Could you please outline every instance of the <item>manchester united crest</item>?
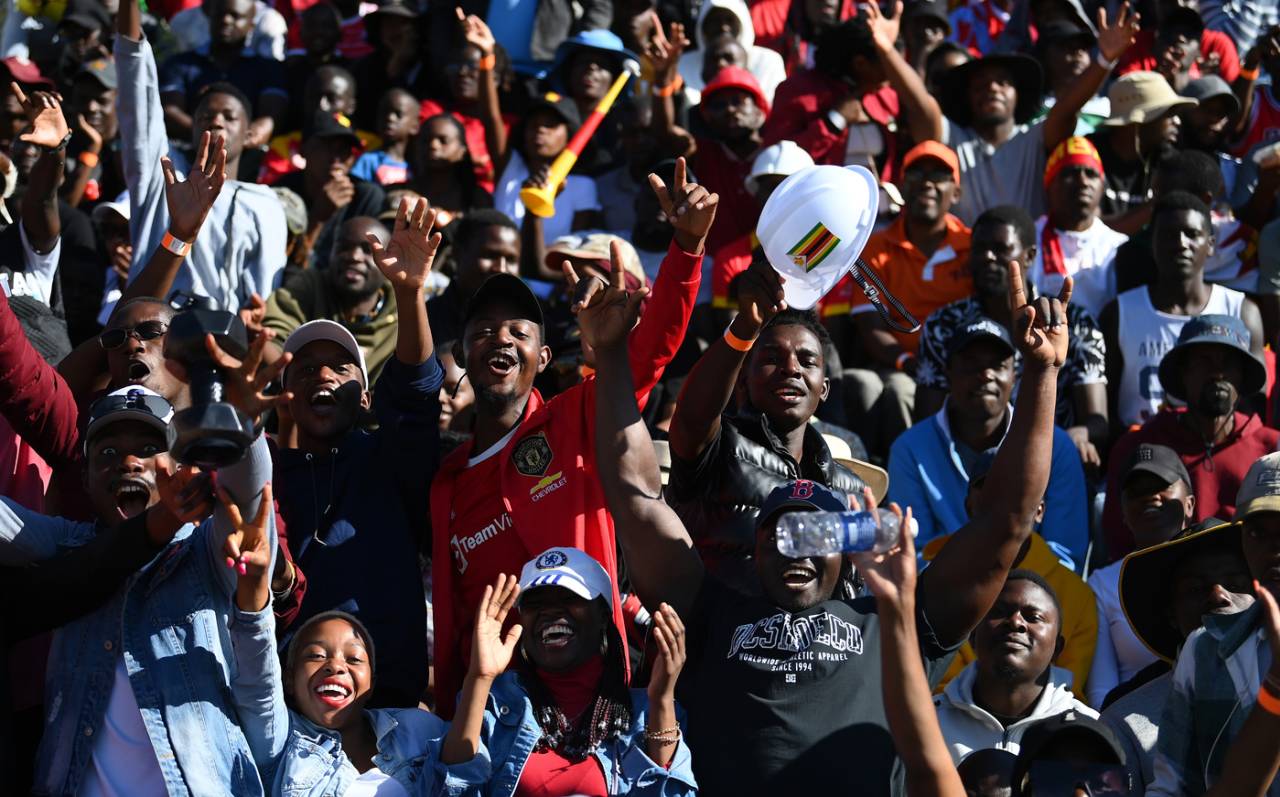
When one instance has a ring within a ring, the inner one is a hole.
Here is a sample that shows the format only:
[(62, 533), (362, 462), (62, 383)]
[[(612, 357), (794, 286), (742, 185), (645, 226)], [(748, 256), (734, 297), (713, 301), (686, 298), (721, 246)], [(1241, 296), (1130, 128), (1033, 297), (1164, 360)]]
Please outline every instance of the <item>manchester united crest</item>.
[(523, 475), (533, 477), (539, 477), (545, 474), (553, 458), (553, 453), (545, 436), (540, 434), (525, 439), (517, 445), (512, 455), (512, 459), (517, 471)]

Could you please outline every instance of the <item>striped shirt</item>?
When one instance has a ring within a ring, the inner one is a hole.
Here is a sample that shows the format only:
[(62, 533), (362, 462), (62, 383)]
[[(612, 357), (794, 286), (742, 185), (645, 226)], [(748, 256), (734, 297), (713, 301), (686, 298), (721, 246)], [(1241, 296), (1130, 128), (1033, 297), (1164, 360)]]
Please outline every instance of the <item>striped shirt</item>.
[(1246, 53), (1261, 34), (1270, 27), (1280, 23), (1280, 10), (1278, 0), (1200, 0), (1199, 9), (1206, 28), (1223, 32), (1233, 40), (1239, 53)]

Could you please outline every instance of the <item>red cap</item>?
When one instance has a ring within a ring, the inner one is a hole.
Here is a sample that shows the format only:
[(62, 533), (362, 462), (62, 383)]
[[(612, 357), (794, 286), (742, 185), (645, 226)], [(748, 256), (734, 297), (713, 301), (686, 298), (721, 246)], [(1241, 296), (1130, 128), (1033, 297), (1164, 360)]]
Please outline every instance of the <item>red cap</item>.
[(13, 80), (21, 84), (31, 85), (52, 84), (49, 80), (43, 77), (37, 65), (33, 61), (13, 56), (0, 59), (0, 61), (9, 72)]
[(908, 151), (904, 157), (902, 167), (903, 173), (916, 162), (926, 158), (932, 158), (943, 162), (951, 171), (955, 184), (960, 185), (960, 169), (957, 155), (952, 149), (937, 141), (927, 140), (918, 144)]
[(767, 115), (770, 110), (770, 105), (763, 92), (758, 81), (750, 71), (736, 66), (728, 66), (719, 71), (702, 90), (701, 94), (704, 99), (718, 91), (729, 89), (739, 89), (750, 93), (760, 109)]

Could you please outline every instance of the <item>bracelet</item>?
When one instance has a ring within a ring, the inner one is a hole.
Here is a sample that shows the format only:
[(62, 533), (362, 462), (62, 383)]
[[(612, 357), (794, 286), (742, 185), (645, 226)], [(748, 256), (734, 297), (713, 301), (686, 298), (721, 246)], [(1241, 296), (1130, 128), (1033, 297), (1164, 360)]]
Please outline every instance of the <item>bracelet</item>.
[(488, 53), (480, 58), (477, 65), (479, 71), (493, 71), (496, 65), (496, 56), (492, 53)]
[(1255, 81), (1260, 77), (1261, 68), (1257, 67), (1250, 69), (1242, 67), (1239, 69), (1238, 76), (1249, 81)]
[(904, 351), (898, 355), (895, 361), (895, 369), (899, 371), (905, 370), (904, 369), (906, 362), (914, 358), (914, 355), (909, 352)]
[(192, 246), (191, 242), (181, 240), (172, 235), (170, 232), (166, 231), (161, 243), (162, 247), (171, 253), (179, 257), (184, 257), (189, 254)]
[(1280, 698), (1271, 694), (1265, 687), (1260, 688), (1257, 697), (1257, 705), (1268, 713), (1274, 716), (1280, 716)]
[(681, 737), (681, 730), (678, 725), (672, 728), (653, 731), (646, 727), (644, 735), (647, 742), (657, 742), (663, 747), (676, 744)]
[(98, 154), (87, 150), (82, 152), (77, 156), (77, 160), (86, 167), (91, 169), (97, 166), (100, 162), (100, 158)]
[(297, 571), (292, 564), (286, 558), (285, 562), (289, 579), (289, 584), (282, 590), (278, 591), (271, 589), (273, 600), (278, 601), (283, 600), (293, 593), (297, 586), (298, 582), (298, 576)]
[(1103, 68), (1109, 70), (1113, 69), (1117, 64), (1119, 59), (1118, 58), (1108, 61), (1099, 50), (1095, 56), (1095, 63), (1096, 63)]
[(677, 75), (673, 81), (665, 86), (660, 87), (655, 86), (651, 89), (653, 96), (663, 98), (670, 97), (677, 93), (683, 87), (684, 83), (682, 76)]
[(734, 334), (732, 330), (732, 325), (726, 328), (724, 335), (724, 340), (729, 347), (740, 352), (749, 352), (752, 348), (754, 344), (754, 339), (749, 340), (741, 338)]

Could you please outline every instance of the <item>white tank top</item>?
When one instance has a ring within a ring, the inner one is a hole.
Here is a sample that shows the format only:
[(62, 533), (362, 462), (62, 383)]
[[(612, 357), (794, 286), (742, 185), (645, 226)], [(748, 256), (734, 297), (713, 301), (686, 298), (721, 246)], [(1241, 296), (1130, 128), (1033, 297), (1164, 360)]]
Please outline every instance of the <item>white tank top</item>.
[[(1159, 311), (1152, 305), (1147, 286), (1141, 286), (1122, 293), (1118, 298), (1118, 340), (1124, 364), (1118, 399), (1120, 419), (1126, 426), (1144, 423), (1163, 407), (1181, 404), (1172, 399), (1166, 400), (1158, 375), (1159, 363), (1166, 353), (1173, 348), (1182, 329), (1191, 316), (1175, 315)], [(1202, 314), (1223, 314), (1239, 317), (1244, 297), (1241, 292), (1214, 284)]]

